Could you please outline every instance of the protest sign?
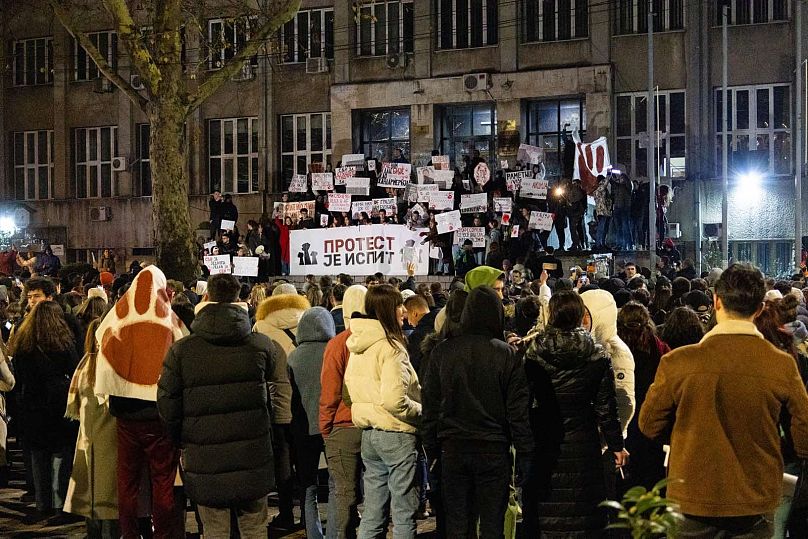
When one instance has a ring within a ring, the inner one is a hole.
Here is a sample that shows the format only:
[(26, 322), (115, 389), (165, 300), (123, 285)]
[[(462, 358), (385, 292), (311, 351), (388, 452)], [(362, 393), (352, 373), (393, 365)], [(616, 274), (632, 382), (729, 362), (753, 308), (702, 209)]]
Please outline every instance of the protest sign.
[(281, 218), (284, 221), (287, 216), (292, 219), (293, 224), (297, 224), (300, 219), (300, 210), (306, 209), (310, 218), (314, 216), (315, 201), (294, 202), (274, 202), (274, 214)]
[(322, 227), (326, 227), (328, 226), (329, 216), (328, 214), (321, 214), (320, 217), (320, 226)]
[(455, 231), (454, 236), (454, 245), (462, 245), (466, 239), (470, 239), (473, 243), (473, 247), (477, 248), (480, 247), (485, 247), (486, 243), (485, 234), (485, 227), (464, 227)]
[(520, 190), (521, 184), (523, 180), (531, 177), (531, 173), (528, 171), (515, 171), (513, 172), (506, 172), (505, 174), (507, 190), (514, 193)]
[(553, 214), (551, 213), (536, 211), (531, 211), (528, 228), (532, 230), (535, 229), (548, 231), (552, 230), (553, 222)]
[(517, 154), (517, 160), (518, 160), (525, 164), (538, 164), (544, 161), (544, 152), (542, 148), (522, 143), (519, 147)]
[(346, 193), (359, 196), (368, 196), (370, 188), (370, 178), (362, 177), (353, 177), (351, 178), (347, 178), (346, 183)]
[(303, 193), (307, 192), (307, 176), (304, 174), (297, 174), (292, 177), (289, 188), (289, 192), (299, 192)]
[(475, 167), (474, 172), (474, 177), (477, 182), (480, 186), (484, 186), (490, 179), (490, 170), (488, 166), (485, 162), (481, 162)]
[(364, 212), (370, 217), (372, 213), (373, 207), (373, 201), (372, 200), (368, 201), (356, 201), (352, 202), (351, 207), (351, 213), (352, 219), (357, 220), (361, 219), (361, 213)]
[(419, 232), (409, 229), (403, 225), (377, 225), (342, 227), (313, 230), (295, 230), (290, 232), (291, 275), (347, 273), (353, 275), (368, 275), (380, 272), (386, 275), (406, 275), (408, 263), (416, 264), (415, 275), (426, 275), (428, 271), (428, 248), (420, 242)]
[(500, 162), (500, 166), (503, 170), (507, 170), (509, 167), (509, 165), (508, 160), (501, 160)]
[(510, 224), (511, 214), (512, 213), (503, 213), (501, 217), (501, 225), (506, 226)]
[(438, 185), (432, 184), (426, 184), (422, 185), (414, 184), (409, 184), (405, 196), (409, 202), (423, 202), (428, 203), (430, 199), (430, 193), (434, 192), (438, 192)]
[(212, 252), (213, 247), (216, 247), (217, 243), (216, 241), (210, 241), (205, 243), (204, 242), (203, 249), (209, 253)]
[(385, 210), (388, 216), (392, 214), (397, 213), (397, 204), (395, 198), (383, 198), (379, 199), (373, 199), (373, 210), (376, 211)]
[(469, 213), (486, 212), (488, 208), (487, 195), (486, 193), (478, 193), (480, 194), (461, 195), (460, 207), (461, 213)]
[(344, 154), (341, 161), (342, 167), (346, 167), (355, 166), (364, 167), (365, 160), (365, 156), (362, 154)]
[(356, 171), (356, 166), (345, 166), (336, 169), (334, 177), (334, 185), (345, 185), (348, 178), (354, 178)]
[(52, 254), (58, 257), (66, 256), (65, 255), (65, 251), (64, 244), (51, 244), (51, 248)]
[(312, 173), (312, 191), (333, 191), (334, 187), (333, 173)]
[(524, 198), (543, 199), (547, 199), (547, 194), (549, 181), (542, 179), (526, 179), (522, 181), (519, 196)]
[(328, 212), (351, 212), (351, 194), (333, 193), (328, 193)]
[(233, 230), (235, 226), (235, 221), (231, 220), (226, 220), (222, 219), (220, 229), (222, 230), (229, 231)]
[(424, 167), (416, 167), (417, 184), (422, 184), (426, 183), (426, 179), (429, 177), (430, 181), (435, 170), (433, 166), (428, 166)]
[(432, 156), (431, 161), (433, 166), (435, 170), (439, 170), (448, 171), (450, 167), (449, 166), (449, 156), (444, 155), (440, 156)]
[(441, 189), (451, 189), (453, 182), (455, 173), (451, 170), (436, 170), (431, 171), (431, 176), (433, 183), (437, 184)]
[(511, 212), (512, 208), (512, 198), (506, 197), (495, 197), (493, 199), (494, 207), (494, 211), (498, 213), (507, 213)]
[(231, 274), (231, 266), (230, 255), (210, 255), (204, 257), (203, 262), (204, 264), (209, 270), (210, 275), (223, 274)]
[(429, 210), (453, 210), (455, 201), (455, 193), (452, 191), (433, 191), (429, 193)]
[(429, 252), (429, 258), (439, 260), (443, 258), (443, 254), (441, 248), (437, 246), (433, 247), (430, 247)]
[(233, 257), (233, 275), (257, 277), (258, 275), (258, 267), (259, 257)]
[(510, 233), (511, 238), (518, 238), (519, 234), (520, 226), (518, 225), (513, 225), (511, 228), (511, 235)]
[(460, 213), (459, 209), (452, 211), (436, 214), (435, 217), (438, 233), (440, 234), (448, 232), (452, 232), (462, 227)]
[(376, 171), (376, 161), (374, 160), (368, 160), (367, 164), (368, 166), (368, 171)]
[(412, 165), (404, 163), (383, 163), (382, 168), (382, 172), (378, 182), (378, 187), (388, 187), (400, 189), (406, 188), (407, 184), (410, 184), (411, 166)]

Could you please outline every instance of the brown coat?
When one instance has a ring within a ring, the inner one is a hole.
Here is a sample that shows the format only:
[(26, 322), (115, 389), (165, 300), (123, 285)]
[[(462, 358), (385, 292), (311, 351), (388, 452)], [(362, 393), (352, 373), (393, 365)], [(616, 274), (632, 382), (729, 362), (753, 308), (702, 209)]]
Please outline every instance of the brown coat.
[(793, 358), (764, 340), (751, 322), (727, 321), (720, 324), (706, 335), (699, 344), (682, 347), (664, 356), (640, 412), (639, 423), (642, 432), (650, 438), (671, 445), (669, 497), (680, 504), (682, 512), (689, 515), (718, 517), (755, 515), (773, 512), (781, 498), (783, 465), (779, 431), (780, 410), (787, 409), (792, 417), (791, 429), (797, 456), (808, 459), (808, 397)]

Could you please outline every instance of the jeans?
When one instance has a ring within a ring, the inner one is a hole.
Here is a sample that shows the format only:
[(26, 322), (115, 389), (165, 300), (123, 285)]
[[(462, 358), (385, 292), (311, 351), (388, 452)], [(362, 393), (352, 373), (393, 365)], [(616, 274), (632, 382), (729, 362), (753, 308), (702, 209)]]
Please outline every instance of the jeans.
[(426, 456), (422, 448), (419, 445), (418, 449), (417, 466), (417, 477), (418, 493), (419, 507), (424, 505), (426, 502), (428, 497), (429, 479)]
[(613, 215), (615, 232), (617, 247), (621, 249), (627, 249), (630, 245), (631, 241), (630, 218), (630, 207), (615, 207), (613, 211)]
[(31, 465), (35, 490), (36, 508), (40, 511), (46, 511), (52, 509), (61, 510), (63, 506), (71, 473), (73, 450), (69, 446), (57, 451), (35, 449), (31, 449)]
[(290, 425), (286, 424), (272, 424), (272, 442), (275, 468), (275, 472), (279, 504), (279, 518), (284, 519), (293, 520), (293, 513), (294, 479), (292, 473), (291, 450), (290, 444), (291, 438)]
[(770, 539), (774, 531), (772, 514), (735, 517), (705, 517), (686, 515), (678, 530), (677, 537), (682, 538), (713, 539)]
[(204, 537), (227, 539), (231, 537), (231, 511), (235, 511), (236, 520), (241, 539), (265, 539), (267, 535), (267, 523), (268, 517), (267, 498), (263, 497), (255, 501), (239, 504), (229, 508), (217, 508), (198, 505), (198, 513), (204, 525)]
[(596, 246), (600, 247), (604, 247), (606, 244), (606, 239), (608, 231), (608, 227), (611, 216), (599, 215), (597, 217), (597, 229)]
[[(325, 449), (329, 473), (334, 482), (334, 498), (329, 497), (328, 534), (328, 539), (355, 539), (358, 524), (357, 513), (357, 507), (360, 501), (360, 484), (362, 469), (361, 449), (362, 437), (362, 430), (352, 427), (347, 428), (335, 427), (325, 440)], [(330, 508), (333, 504), (335, 510), (333, 522)], [(337, 535), (331, 534), (332, 528)]]
[[(446, 516), (446, 529), (450, 531), (450, 536), (454, 536), (452, 530), (457, 531), (472, 529), (479, 516), (479, 539), (498, 539), (503, 537), (505, 511), (507, 507), (511, 474), (511, 460), (507, 446), (503, 445), (500, 451), (493, 447), (488, 452), (464, 451), (444, 446), (441, 458), (442, 493)], [(457, 537), (466, 537), (462, 533)]]
[(141, 482), (141, 474), (144, 466), (148, 464), (152, 493), (152, 516), (155, 539), (170, 538), (176, 537), (181, 525), (174, 501), (174, 486), (179, 460), (179, 452), (173, 445), (160, 421), (134, 421), (119, 418), (117, 422), (118, 442), (117, 476), (119, 518), (122, 538), (127, 539), (140, 537), (137, 521), (138, 515), (138, 493)]
[(281, 261), (281, 274), (284, 275), (289, 275), (290, 267), (290, 262)]
[(416, 531), (416, 513), (418, 506), (418, 498), (415, 486), (415, 478), (417, 454), (416, 445), (416, 438), (414, 434), (376, 430), (365, 430), (362, 434), (362, 457), (365, 467), (364, 483), (365, 487), (365, 496), (364, 511), (359, 530), (359, 539), (374, 539), (385, 536), (387, 528), (387, 507), (389, 502), (393, 525), (393, 539), (414, 539)]
[(297, 474), (301, 492), (300, 498), (303, 503), (303, 515), (305, 522), (306, 534), (309, 539), (323, 539), (323, 531), (319, 513), (317, 496), (318, 486), (318, 476), (320, 456), (324, 449), (322, 435), (317, 435), (296, 437), (295, 446), (297, 458)]

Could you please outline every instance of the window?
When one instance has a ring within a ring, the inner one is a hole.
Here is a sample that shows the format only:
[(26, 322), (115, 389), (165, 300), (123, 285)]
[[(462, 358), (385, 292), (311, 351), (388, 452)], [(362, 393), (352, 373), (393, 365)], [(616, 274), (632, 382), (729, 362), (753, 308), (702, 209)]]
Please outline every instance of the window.
[[(74, 39), (74, 81), (88, 81), (98, 79), (102, 76), (95, 63), (80, 44)], [(114, 70), (117, 70), (117, 44), (118, 38), (117, 33), (111, 31), (88, 34), (89, 39), (97, 49), (101, 55)]]
[(15, 199), (20, 200), (29, 200), (48, 199), (52, 198), (53, 184), (53, 130), (38, 130), (40, 131), (13, 132), (14, 158), (14, 181)]
[(585, 101), (579, 97), (574, 99), (539, 101), (532, 101), (528, 103), (528, 124), (527, 143), (544, 149), (544, 161), (548, 179), (560, 178), (562, 174), (568, 177), (572, 176), (572, 160), (565, 164), (563, 160), (566, 144), (572, 145), (571, 135), (574, 130), (578, 129), (583, 140), (586, 134)]
[(357, 55), (362, 56), (382, 56), (402, 52), (413, 52), (413, 38), (414, 18), (413, 1), (402, 1), (378, 2), (361, 7), (357, 24)]
[[(685, 125), (685, 91), (658, 91), (655, 100), (655, 126), (660, 135), (656, 139), (655, 165), (658, 175), (665, 177), (685, 177), (685, 152), (686, 148)], [(615, 162), (628, 167), (630, 176), (635, 177), (647, 177), (647, 105), (645, 92), (617, 95), (616, 119), (617, 149)]]
[(358, 153), (362, 153), (369, 159), (384, 162), (390, 162), (393, 158), (394, 148), (402, 149), (402, 156), (409, 161), (410, 155), (410, 108), (401, 108), (399, 109), (380, 109), (359, 111), (359, 136)]
[(257, 192), (259, 184), (258, 178), (259, 170), (258, 152), (259, 148), (259, 120), (253, 117), (209, 120), (208, 127), (209, 182), (211, 192), (217, 190), (224, 192), (241, 193)]
[[(626, 34), (646, 33), (648, 29), (647, 21), (649, 4), (648, 0), (616, 0), (615, 5), (616, 13), (614, 18), (616, 26), (615, 33), (619, 35)], [(684, 29), (683, 0), (652, 0), (653, 10), (653, 32), (659, 32)]]
[[(730, 4), (728, 24), (732, 25), (755, 24), (759, 24), (777, 21), (785, 21), (789, 19), (789, 4), (788, 0), (734, 0)], [(721, 26), (723, 23), (723, 15), (720, 1), (714, 3), (715, 21), (715, 26)]]
[[(761, 86), (733, 87), (728, 89), (729, 113), (727, 120), (729, 140), (729, 165), (731, 170), (743, 171), (754, 170), (764, 174), (785, 175), (792, 173), (791, 158), (791, 108), (790, 87), (786, 85), (767, 85)], [(722, 92), (720, 88), (715, 90), (715, 127), (717, 136), (716, 171), (719, 175), (722, 168), (722, 119), (723, 115)]]
[(313, 163), (322, 163), (324, 167), (331, 162), (331, 113), (325, 112), (309, 114), (285, 115), (281, 116), (281, 169), (283, 185), (288, 185), (295, 174), (306, 174)]
[(498, 44), (498, 29), (497, 4), (496, 0), (437, 0), (437, 45), (439, 49), (460, 49)]
[(523, 38), (524, 42), (557, 41), (588, 37), (588, 0), (525, 0), (522, 4)]
[[(213, 70), (221, 68), (227, 60), (232, 59), (249, 40), (251, 31), (257, 28), (258, 21), (257, 17), (245, 17), (230, 19), (212, 19), (208, 21), (208, 42), (209, 52), (208, 59), (209, 69)], [(259, 59), (256, 55), (250, 58), (250, 65), (257, 67)]]
[(15, 86), (51, 84), (53, 80), (52, 60), (53, 56), (53, 39), (49, 37), (16, 41), (14, 47), (13, 81)]
[(138, 124), (136, 127), (136, 156), (135, 171), (138, 193), (141, 196), (152, 196), (152, 184), (150, 162), (150, 124)]
[(495, 169), (496, 147), (496, 110), (494, 104), (484, 103), (472, 105), (464, 105), (448, 106), (438, 110), (441, 117), (440, 136), (440, 150), (443, 155), (448, 155), (453, 166), (462, 167), (465, 155), (472, 159), (474, 150), (479, 151), (482, 159)]
[(334, 56), (334, 13), (333, 9), (300, 10), (294, 18), (285, 23), (282, 29), (280, 38), (283, 63), (298, 63), (305, 62), (307, 58), (317, 58), (324, 57), (332, 60)]
[(76, 185), (78, 198), (92, 198), (117, 196), (117, 187), (113, 181), (112, 160), (117, 154), (117, 126), (81, 128), (75, 129), (75, 141)]

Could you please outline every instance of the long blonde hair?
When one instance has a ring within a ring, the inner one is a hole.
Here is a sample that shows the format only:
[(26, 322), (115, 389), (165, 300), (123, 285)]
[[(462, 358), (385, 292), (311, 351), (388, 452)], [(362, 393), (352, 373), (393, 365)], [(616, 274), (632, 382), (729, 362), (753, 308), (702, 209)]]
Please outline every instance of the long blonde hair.
[(264, 284), (255, 284), (252, 289), (248, 300), (249, 304), (256, 308), (267, 297), (267, 293), (266, 288)]

